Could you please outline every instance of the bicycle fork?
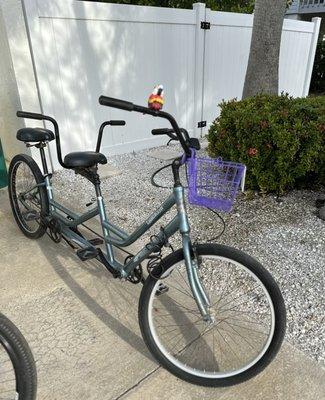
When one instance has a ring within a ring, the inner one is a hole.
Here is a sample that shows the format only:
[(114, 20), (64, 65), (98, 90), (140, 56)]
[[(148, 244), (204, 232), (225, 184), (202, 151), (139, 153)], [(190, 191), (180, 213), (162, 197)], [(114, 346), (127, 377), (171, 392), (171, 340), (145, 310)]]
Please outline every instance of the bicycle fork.
[(192, 255), (193, 253), (193, 249), (190, 237), (190, 228), (186, 212), (184, 198), (184, 188), (181, 186), (174, 186), (174, 192), (179, 220), (179, 227), (182, 238), (182, 242), (185, 262), (188, 278), (193, 295), (203, 319), (208, 322), (213, 322), (209, 312), (210, 302), (209, 298), (202, 284), (198, 274), (198, 267), (197, 263)]

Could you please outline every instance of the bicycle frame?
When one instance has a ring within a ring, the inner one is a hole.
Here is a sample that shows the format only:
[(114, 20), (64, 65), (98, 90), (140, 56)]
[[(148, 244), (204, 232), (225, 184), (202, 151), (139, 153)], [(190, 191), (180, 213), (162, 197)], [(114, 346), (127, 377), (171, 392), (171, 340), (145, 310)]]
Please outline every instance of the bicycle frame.
[[(47, 175), (43, 184), (46, 188), (49, 201), (49, 218), (54, 218), (59, 221), (62, 235), (68, 240), (76, 244), (81, 248), (94, 247), (88, 240), (81, 236), (73, 229), (99, 215), (104, 237), (106, 253), (103, 252), (105, 259), (110, 266), (119, 273), (120, 277), (125, 278), (129, 276), (139, 264), (149, 257), (155, 250), (157, 246), (162, 247), (168, 238), (169, 238), (179, 231), (182, 236), (183, 249), (185, 262), (191, 288), (201, 314), (205, 317), (208, 315), (209, 300), (201, 284), (198, 274), (198, 266), (194, 257), (190, 237), (190, 228), (185, 206), (184, 189), (181, 185), (174, 187), (173, 192), (147, 219), (130, 234), (126, 232), (119, 227), (110, 222), (107, 217), (103, 198), (100, 192), (97, 197), (97, 205), (89, 211), (79, 215), (54, 200), (51, 178)], [(146, 245), (133, 257), (124, 265), (117, 261), (114, 255), (114, 246), (123, 247), (127, 247), (136, 241), (141, 237), (169, 211), (175, 204), (177, 209), (177, 213), (171, 220), (155, 237), (156, 242), (150, 242)]]
[[(141, 262), (148, 258), (158, 248), (162, 248), (167, 239), (179, 231), (182, 237), (183, 253), (190, 285), (197, 305), (204, 319), (211, 320), (208, 310), (210, 303), (198, 275), (198, 265), (197, 258), (194, 253), (190, 238), (190, 228), (185, 206), (184, 190), (179, 178), (179, 169), (186, 157), (192, 154), (187, 142), (189, 137), (183, 134), (173, 116), (165, 112), (154, 110), (128, 102), (103, 96), (99, 96), (99, 103), (103, 105), (163, 118), (169, 121), (184, 151), (184, 157), (174, 160), (173, 164), (174, 186), (173, 193), (130, 235), (109, 221), (106, 214), (104, 202), (101, 192), (99, 177), (96, 170), (78, 171), (94, 184), (96, 192), (97, 204), (94, 208), (81, 215), (76, 214), (54, 200), (51, 178), (48, 170), (43, 145), (39, 145), (45, 179), (43, 184), (46, 188), (49, 204), (49, 218), (55, 218), (60, 224), (62, 234), (67, 240), (75, 243), (82, 248), (96, 248), (93, 244), (79, 234), (75, 228), (87, 221), (99, 215), (106, 249), (106, 253), (102, 252), (98, 258), (109, 270), (113, 269), (122, 278), (127, 278)], [(114, 245), (118, 247), (126, 247), (133, 243), (141, 237), (171, 209), (176, 204), (177, 214), (154, 238), (156, 242), (151, 241), (144, 247), (124, 265), (118, 262), (115, 258), (113, 249)], [(58, 125), (54, 118), (45, 115), (21, 111), (17, 111), (17, 116), (22, 117), (50, 121), (54, 127), (58, 159), (62, 167), (69, 168), (62, 159), (59, 130)], [(99, 150), (103, 130), (107, 123), (101, 125), (96, 150)], [(122, 125), (125, 121), (110, 121)]]

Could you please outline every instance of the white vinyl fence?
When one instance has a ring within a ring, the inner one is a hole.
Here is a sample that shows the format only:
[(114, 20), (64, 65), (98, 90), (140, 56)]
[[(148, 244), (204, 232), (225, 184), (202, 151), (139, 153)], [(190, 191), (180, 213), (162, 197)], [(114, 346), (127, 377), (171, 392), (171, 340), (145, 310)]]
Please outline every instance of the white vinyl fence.
[[(213, 12), (200, 3), (193, 5), (193, 10), (188, 10), (135, 6), (68, 0), (23, 0), (26, 23), (39, 102), (39, 111), (57, 118), (61, 131), (63, 153), (80, 150), (94, 150), (100, 123), (108, 119), (126, 119), (126, 127), (108, 127), (103, 136), (102, 152), (108, 155), (128, 152), (160, 144), (166, 141), (149, 133), (152, 128), (166, 126), (165, 122), (154, 118), (107, 108), (98, 104), (98, 97), (102, 94), (144, 105), (155, 84), (162, 83), (165, 88), (165, 110), (175, 115), (179, 123), (197, 137), (206, 133), (209, 125), (218, 115), (218, 104), (221, 99), (241, 98), (249, 52), (253, 15)], [(294, 96), (306, 96), (308, 92), (320, 22), (319, 18), (309, 22), (289, 20), (284, 21), (280, 61), (280, 91), (288, 92)], [(27, 103), (28, 91), (24, 90), (20, 94), (22, 109)], [(57, 167), (54, 145), (51, 152), (55, 167)]]

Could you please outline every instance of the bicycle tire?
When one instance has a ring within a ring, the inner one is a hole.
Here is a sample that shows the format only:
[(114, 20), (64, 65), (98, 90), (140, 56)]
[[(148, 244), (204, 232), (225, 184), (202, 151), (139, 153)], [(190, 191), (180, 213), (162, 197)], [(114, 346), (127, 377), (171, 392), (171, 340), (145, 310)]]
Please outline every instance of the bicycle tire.
[(7, 317), (0, 313), (0, 344), (5, 350), (10, 358), (15, 372), (16, 382), (16, 400), (36, 400), (37, 382), (37, 375), (34, 358), (27, 342), (19, 330)]
[(42, 184), (44, 181), (44, 177), (35, 161), (30, 156), (23, 154), (19, 154), (14, 157), (11, 162), (9, 168), (9, 182), (8, 189), (10, 202), (13, 214), (18, 226), (25, 236), (32, 239), (37, 239), (44, 235), (46, 231), (46, 225), (43, 221), (44, 217), (49, 213), (49, 204), (46, 190), (44, 186), (38, 186), (40, 205), (40, 211), (41, 219), (38, 227), (34, 232), (29, 231), (19, 208), (16, 190), (16, 176), (18, 167), (21, 163), (25, 163), (30, 170), (34, 177), (36, 184)]
[[(179, 378), (194, 384), (213, 387), (224, 386), (228, 386), (238, 384), (253, 377), (262, 371), (273, 360), (280, 348), (284, 338), (286, 323), (286, 314), (284, 301), (279, 288), (269, 272), (258, 262), (248, 255), (238, 250), (227, 246), (214, 244), (203, 244), (196, 247), (199, 256), (220, 256), (234, 261), (243, 265), (253, 273), (263, 284), (267, 290), (272, 301), (275, 313), (275, 327), (272, 340), (269, 345), (265, 353), (258, 362), (248, 369), (237, 375), (225, 378), (208, 378), (191, 374), (173, 363), (162, 351), (155, 340), (155, 336), (151, 330), (149, 320), (149, 304), (152, 293), (160, 276), (165, 273), (176, 264), (180, 262), (184, 259), (182, 249), (176, 251), (165, 258), (162, 263), (163, 268), (159, 265), (147, 279), (144, 285), (140, 296), (139, 305), (139, 322), (142, 335), (145, 342), (149, 350), (157, 361), (170, 372)], [(165, 279), (160, 282), (164, 283)]]

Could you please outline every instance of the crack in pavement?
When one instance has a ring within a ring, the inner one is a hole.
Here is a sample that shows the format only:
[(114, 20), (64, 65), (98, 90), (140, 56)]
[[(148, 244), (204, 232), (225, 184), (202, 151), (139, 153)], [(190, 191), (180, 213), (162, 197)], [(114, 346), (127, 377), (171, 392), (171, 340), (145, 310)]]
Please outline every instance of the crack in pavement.
[(153, 370), (148, 373), (142, 378), (132, 386), (122, 393), (117, 397), (112, 400), (117, 400), (121, 399), (127, 394), (137, 387), (149, 377), (155, 373), (161, 366), (159, 365)]

